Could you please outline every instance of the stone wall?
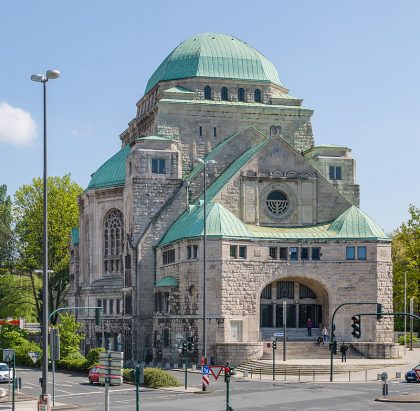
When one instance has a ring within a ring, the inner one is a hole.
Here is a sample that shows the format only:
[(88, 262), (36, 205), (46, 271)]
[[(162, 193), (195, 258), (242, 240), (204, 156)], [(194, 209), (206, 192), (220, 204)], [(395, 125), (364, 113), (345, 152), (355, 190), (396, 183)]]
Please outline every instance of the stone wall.
[(224, 365), (227, 361), (232, 366), (237, 366), (244, 363), (261, 358), (263, 354), (263, 342), (251, 342), (243, 343), (237, 342), (235, 343), (220, 343), (216, 344), (215, 349), (215, 356), (214, 360), (216, 364)]
[(393, 359), (400, 358), (399, 349), (399, 345), (391, 342), (352, 342), (350, 345), (356, 350), (362, 354), (367, 358), (376, 359)]

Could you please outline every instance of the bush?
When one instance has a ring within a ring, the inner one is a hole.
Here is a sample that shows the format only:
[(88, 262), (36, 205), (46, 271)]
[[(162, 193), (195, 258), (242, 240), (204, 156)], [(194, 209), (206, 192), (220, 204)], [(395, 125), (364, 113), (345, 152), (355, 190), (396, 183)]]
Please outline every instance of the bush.
[[(398, 343), (401, 345), (404, 345), (404, 336), (400, 336), (398, 339)], [(413, 335), (413, 343), (417, 343), (419, 342), (419, 338), (418, 337)], [(406, 344), (410, 344), (410, 334), (407, 334), (406, 337)]]
[(156, 368), (144, 368), (144, 385), (151, 388), (168, 387), (177, 386), (181, 385), (176, 378), (167, 372), (163, 370)]
[(123, 371), (123, 380), (129, 382), (134, 382), (135, 380), (135, 370), (130, 368), (124, 368)]
[(15, 350), (16, 362), (17, 365), (30, 366), (34, 366), (34, 364), (28, 353), (32, 351), (41, 353), (39, 359), (36, 364), (40, 363), (42, 355), (42, 351), (40, 347), (34, 342), (30, 341), (25, 341), (19, 345), (14, 347)]
[(92, 350), (91, 348), (86, 358), (88, 366), (88, 368), (90, 368), (94, 365), (98, 364), (99, 362), (99, 353), (106, 350), (103, 349), (105, 348), (93, 348)]
[(74, 352), (73, 352), (67, 355), (66, 359), (70, 359), (74, 360), (75, 359), (79, 360), (81, 359), (85, 360), (85, 357), (78, 351)]
[(84, 372), (88, 371), (89, 367), (87, 366), (88, 364), (86, 359), (79, 359), (66, 358), (59, 360), (57, 363), (57, 367), (61, 369), (65, 369), (70, 370)]

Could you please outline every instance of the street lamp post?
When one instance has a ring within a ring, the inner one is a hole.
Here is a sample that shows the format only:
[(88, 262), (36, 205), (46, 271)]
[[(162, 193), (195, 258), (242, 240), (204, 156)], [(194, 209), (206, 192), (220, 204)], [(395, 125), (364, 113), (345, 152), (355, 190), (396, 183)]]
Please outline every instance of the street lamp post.
[[(203, 203), (204, 201), (203, 208), (203, 267), (203, 355), (205, 364), (207, 364), (207, 315), (206, 292), (206, 249), (207, 243), (206, 210), (206, 202), (207, 176), (206, 178), (207, 170), (207, 164), (213, 164), (217, 163), (213, 160), (197, 159), (196, 162), (203, 164)], [(204, 384), (203, 387), (204, 390)]]
[(59, 70), (49, 70), (43, 75), (31, 75), (31, 80), (43, 84), (43, 152), (43, 301), (42, 324), (43, 355), (42, 360), (42, 397), (46, 398), (47, 392), (48, 364), (48, 326), (49, 322), (48, 313), (48, 230), (47, 225), (48, 221), (47, 204), (47, 135), (46, 112), (46, 84), (48, 80), (58, 78), (60, 74)]

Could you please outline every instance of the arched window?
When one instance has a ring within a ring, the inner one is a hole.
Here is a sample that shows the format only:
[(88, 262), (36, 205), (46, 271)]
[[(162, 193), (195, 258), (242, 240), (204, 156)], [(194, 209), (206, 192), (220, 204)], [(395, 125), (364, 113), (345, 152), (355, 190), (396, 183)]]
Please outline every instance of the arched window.
[(275, 134), (277, 135), (281, 135), (281, 126), (276, 126), (275, 130)]
[(254, 98), (255, 102), (261, 102), (262, 100), (261, 95), (261, 91), (260, 89), (256, 89), (254, 93)]
[(212, 91), (210, 86), (206, 86), (204, 89), (204, 98), (207, 99), (212, 99)]
[(227, 87), (222, 87), (221, 92), (221, 100), (227, 101), (228, 99), (229, 101), (228, 95), (228, 91)]
[(239, 88), (238, 91), (238, 101), (243, 101), (241, 102), (245, 101), (245, 90), (243, 88)]
[(123, 229), (123, 216), (122, 212), (116, 209), (112, 209), (106, 214), (104, 221), (104, 271), (106, 274), (119, 273), (122, 271), (122, 256), (123, 244), (122, 244), (124, 236)]

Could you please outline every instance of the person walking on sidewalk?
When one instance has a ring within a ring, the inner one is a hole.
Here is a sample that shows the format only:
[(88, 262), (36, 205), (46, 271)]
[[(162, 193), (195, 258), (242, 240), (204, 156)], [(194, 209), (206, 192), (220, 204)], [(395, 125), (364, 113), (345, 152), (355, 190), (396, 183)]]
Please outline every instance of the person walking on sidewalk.
[(348, 346), (344, 344), (344, 341), (340, 347), (340, 352), (342, 356), (342, 362), (346, 362), (346, 359), (347, 351), (349, 348)]
[(307, 325), (307, 330), (308, 336), (311, 336), (312, 324), (312, 320), (309, 318), (308, 317), (307, 322), (306, 327)]
[(325, 346), (326, 341), (327, 343), (328, 335), (328, 330), (326, 325), (324, 323), (322, 330), (323, 346)]

